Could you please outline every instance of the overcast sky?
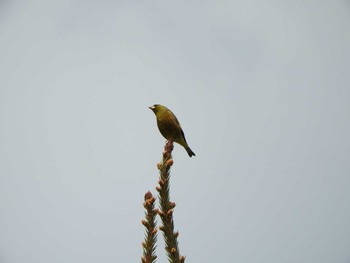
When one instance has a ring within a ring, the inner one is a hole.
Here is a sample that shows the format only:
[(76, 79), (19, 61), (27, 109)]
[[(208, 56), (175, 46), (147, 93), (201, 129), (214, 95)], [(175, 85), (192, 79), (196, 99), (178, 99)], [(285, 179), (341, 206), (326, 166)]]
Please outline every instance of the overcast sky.
[[(0, 263), (51, 263), (140, 262), (144, 229), (140, 222), (145, 214), (142, 206), (144, 193), (150, 190), (155, 194), (158, 174), (156, 164), (160, 160), (165, 140), (157, 130), (154, 113), (147, 108), (156, 103), (164, 104), (176, 114), (182, 124), (188, 143), (197, 156), (190, 158), (182, 147), (175, 145), (171, 184), (171, 198), (177, 205), (174, 214), (175, 226), (180, 232), (179, 241), (180, 253), (187, 256), (187, 263), (217, 262), (262, 263), (349, 263), (350, 256), (350, 1), (256, 1), (107, 1), (54, 0), (12, 1), (1, 0), (0, 8)], [(160, 233), (157, 254), (160, 262), (167, 262)]]

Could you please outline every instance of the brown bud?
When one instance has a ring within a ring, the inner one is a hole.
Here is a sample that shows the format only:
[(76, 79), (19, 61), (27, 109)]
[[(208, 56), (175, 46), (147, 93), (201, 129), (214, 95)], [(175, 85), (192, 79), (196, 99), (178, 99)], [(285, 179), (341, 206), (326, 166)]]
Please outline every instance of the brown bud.
[(168, 166), (172, 166), (174, 162), (173, 163), (173, 159), (168, 159), (170, 160), (167, 160), (165, 164)]
[(145, 201), (152, 198), (153, 196), (151, 192), (149, 190), (145, 195), (144, 197)]
[(174, 208), (176, 205), (177, 204), (173, 202), (169, 202), (169, 206), (172, 208)]
[(149, 227), (149, 224), (147, 220), (145, 219), (144, 219), (141, 221), (143, 225), (147, 227), (148, 225)]
[(168, 140), (166, 143), (164, 148), (166, 148), (164, 149), (170, 152), (172, 151), (174, 146), (173, 145), (173, 141), (172, 140)]
[(156, 185), (156, 189), (159, 193), (161, 191), (161, 187), (157, 186)]
[(182, 263), (185, 262), (185, 256), (181, 256), (180, 258), (180, 262)]
[(164, 184), (164, 181), (161, 179), (160, 178), (158, 182), (160, 186), (164, 186), (165, 182)]
[(157, 168), (160, 170), (162, 166), (162, 164), (161, 163), (157, 163)]
[(165, 228), (162, 224), (160, 227), (159, 225), (159, 230), (160, 230), (164, 232)]
[(179, 235), (179, 232), (178, 231), (174, 234), (174, 235), (176, 239)]
[(170, 252), (173, 253), (175, 253), (177, 250), (175, 248), (171, 248)]

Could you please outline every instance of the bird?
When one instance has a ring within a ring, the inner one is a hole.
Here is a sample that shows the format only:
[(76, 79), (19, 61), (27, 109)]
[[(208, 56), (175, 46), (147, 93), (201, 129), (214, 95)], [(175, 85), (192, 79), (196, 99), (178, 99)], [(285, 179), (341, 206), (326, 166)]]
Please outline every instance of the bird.
[(177, 143), (184, 147), (190, 157), (195, 156), (195, 153), (191, 150), (186, 141), (184, 133), (178, 120), (174, 114), (171, 110), (164, 106), (159, 104), (155, 104), (155, 105), (148, 107), (153, 111), (156, 116), (157, 124), (159, 130), (165, 139), (176, 142)]

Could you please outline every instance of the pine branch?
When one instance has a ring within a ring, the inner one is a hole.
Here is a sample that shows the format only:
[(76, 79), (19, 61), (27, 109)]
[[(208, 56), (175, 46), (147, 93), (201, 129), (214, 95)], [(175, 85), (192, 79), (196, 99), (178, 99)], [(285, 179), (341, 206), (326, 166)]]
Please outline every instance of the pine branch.
[(174, 229), (173, 212), (176, 204), (170, 201), (170, 169), (173, 164), (172, 156), (171, 153), (173, 149), (173, 141), (167, 141), (164, 148), (163, 157), (162, 162), (157, 165), (160, 173), (160, 178), (158, 182), (160, 184), (156, 188), (159, 193), (160, 210), (157, 211), (161, 218), (162, 224), (159, 228), (163, 233), (165, 241), (165, 247), (168, 258), (170, 263), (181, 263), (185, 262), (185, 257), (180, 255), (177, 238), (179, 234), (177, 231), (175, 234)]
[(144, 197), (145, 201), (143, 205), (146, 210), (145, 213), (145, 219), (142, 220), (142, 224), (144, 225), (146, 229), (145, 238), (144, 242), (142, 243), (143, 249), (143, 255), (141, 259), (141, 263), (151, 263), (155, 262), (157, 257), (155, 254), (156, 245), (157, 237), (156, 218), (157, 212), (154, 206), (155, 198), (149, 190), (145, 195)]

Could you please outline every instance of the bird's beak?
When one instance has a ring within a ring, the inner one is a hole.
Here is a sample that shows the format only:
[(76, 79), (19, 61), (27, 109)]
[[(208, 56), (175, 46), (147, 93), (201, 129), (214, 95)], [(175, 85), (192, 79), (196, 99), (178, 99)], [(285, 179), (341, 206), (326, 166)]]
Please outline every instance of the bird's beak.
[(149, 109), (151, 109), (153, 111), (155, 107), (154, 106), (150, 106)]

